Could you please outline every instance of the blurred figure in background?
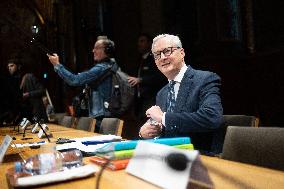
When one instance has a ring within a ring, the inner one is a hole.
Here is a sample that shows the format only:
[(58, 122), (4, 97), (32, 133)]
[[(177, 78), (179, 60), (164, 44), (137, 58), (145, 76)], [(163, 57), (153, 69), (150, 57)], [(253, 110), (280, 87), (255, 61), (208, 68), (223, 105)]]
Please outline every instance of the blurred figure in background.
[(48, 99), (47, 96), (43, 96), (42, 99), (43, 103), (45, 107), (47, 117), (49, 122), (54, 122), (54, 113), (55, 115), (54, 107), (50, 104)]
[(35, 115), (39, 120), (43, 120), (44, 122), (48, 121), (45, 111), (45, 108), (42, 101), (42, 96), (45, 95), (45, 89), (36, 77), (31, 73), (23, 73), (22, 70), (22, 65), (18, 59), (10, 59), (8, 62), (7, 67), (11, 77), (11, 83), (13, 86), (13, 91), (16, 101), (15, 103), (19, 103), (20, 105), (19, 110), (20, 108), (20, 115), (17, 116), (20, 117), (25, 117), (29, 119), (30, 121)]
[(138, 38), (137, 45), (138, 50), (139, 54), (139, 59), (137, 62), (138, 67), (136, 76), (130, 76), (127, 81), (133, 86), (135, 86), (137, 90), (136, 94), (136, 98), (135, 113), (137, 117), (140, 124), (144, 123), (147, 119), (145, 115), (146, 110), (154, 104), (155, 104), (155, 98), (156, 94), (167, 82), (165, 78), (157, 68), (153, 57), (151, 53), (152, 38), (149, 34), (141, 33)]

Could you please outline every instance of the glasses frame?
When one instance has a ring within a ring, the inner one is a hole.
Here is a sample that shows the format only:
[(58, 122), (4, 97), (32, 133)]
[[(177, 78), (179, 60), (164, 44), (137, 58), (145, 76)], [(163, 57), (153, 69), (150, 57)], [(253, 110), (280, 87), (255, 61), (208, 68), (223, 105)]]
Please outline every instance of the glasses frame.
[(165, 48), (161, 51), (156, 52), (152, 53), (153, 56), (155, 60), (160, 60), (161, 58), (161, 56), (162, 52), (165, 57), (169, 57), (174, 51), (181, 48), (182, 47), (168, 47), (166, 48)]

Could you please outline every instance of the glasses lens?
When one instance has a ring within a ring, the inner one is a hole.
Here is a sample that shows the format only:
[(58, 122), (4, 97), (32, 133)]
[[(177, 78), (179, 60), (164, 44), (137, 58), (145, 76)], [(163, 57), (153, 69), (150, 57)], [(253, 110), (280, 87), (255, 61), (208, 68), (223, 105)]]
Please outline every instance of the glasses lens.
[(163, 51), (163, 54), (166, 56), (170, 56), (172, 53), (172, 48), (171, 47), (167, 47), (169, 48), (165, 48)]
[(153, 53), (153, 56), (155, 60), (156, 60), (160, 59), (161, 55), (161, 52), (157, 52), (159, 53)]
[(179, 49), (179, 47), (169, 47), (167, 48), (166, 48), (162, 51), (158, 51), (157, 53), (153, 53), (154, 58), (155, 60), (159, 60), (161, 57), (162, 52), (163, 54), (163, 55), (167, 57), (171, 55), (172, 54), (174, 50)]

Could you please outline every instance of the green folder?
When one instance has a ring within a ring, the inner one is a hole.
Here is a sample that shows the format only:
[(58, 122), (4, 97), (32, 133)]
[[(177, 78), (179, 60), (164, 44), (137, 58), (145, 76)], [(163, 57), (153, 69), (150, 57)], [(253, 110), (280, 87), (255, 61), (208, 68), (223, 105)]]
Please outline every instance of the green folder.
[[(107, 159), (111, 159), (115, 160), (120, 159), (124, 159), (131, 158), (133, 155), (135, 149), (131, 149), (133, 150), (123, 150), (115, 151), (104, 153), (97, 153), (96, 155)], [(193, 144), (183, 144), (179, 145), (174, 145), (173, 147), (180, 149), (190, 150), (194, 150), (194, 148)]]

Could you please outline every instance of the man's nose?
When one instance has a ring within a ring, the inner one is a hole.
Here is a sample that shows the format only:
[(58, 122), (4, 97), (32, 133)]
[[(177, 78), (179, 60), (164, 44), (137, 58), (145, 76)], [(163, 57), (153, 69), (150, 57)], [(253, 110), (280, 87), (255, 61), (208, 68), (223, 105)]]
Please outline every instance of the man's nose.
[(161, 59), (166, 58), (166, 57), (162, 51), (160, 57), (161, 55)]

